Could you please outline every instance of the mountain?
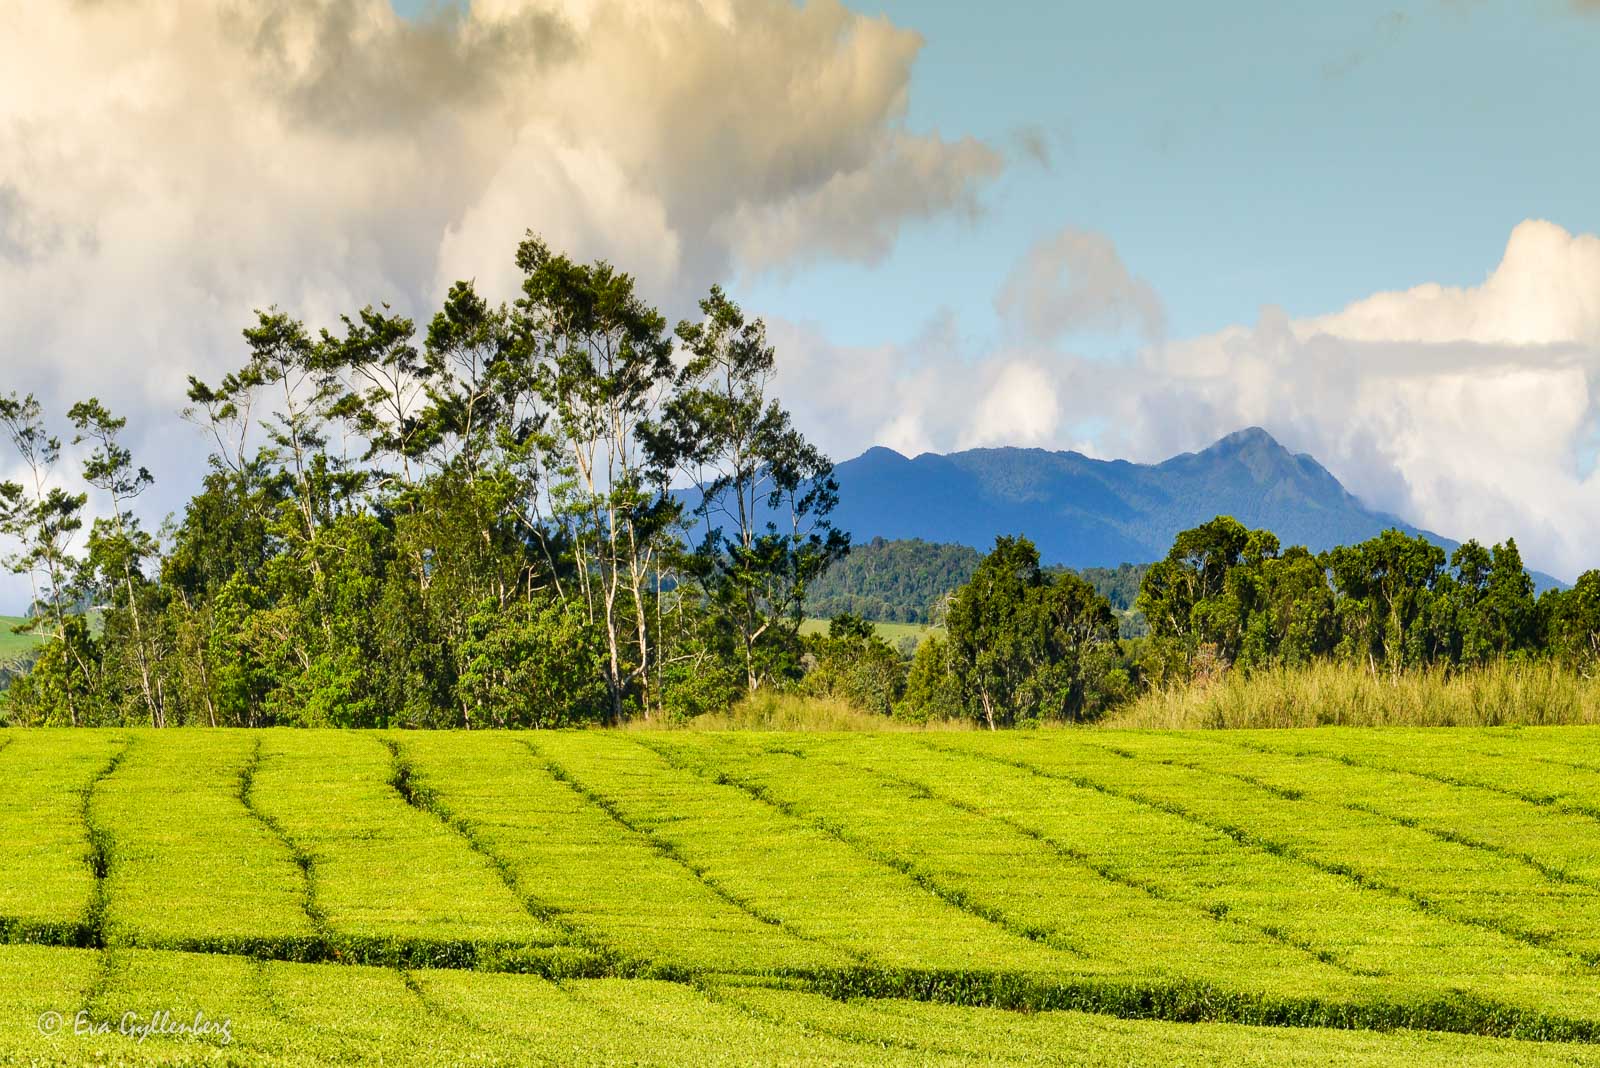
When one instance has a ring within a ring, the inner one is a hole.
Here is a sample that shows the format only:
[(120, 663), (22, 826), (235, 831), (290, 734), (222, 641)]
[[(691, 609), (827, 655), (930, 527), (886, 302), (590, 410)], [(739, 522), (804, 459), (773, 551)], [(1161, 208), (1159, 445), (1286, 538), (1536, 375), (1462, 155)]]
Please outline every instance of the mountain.
[[(1233, 433), (1200, 452), (1183, 454), (1154, 465), (1092, 459), (1080, 453), (1017, 448), (991, 448), (911, 458), (879, 446), (835, 467), (841, 498), (833, 519), (857, 540), (915, 538), (988, 550), (997, 535), (1023, 533), (1035, 542), (1045, 563), (1081, 568), (1153, 561), (1165, 556), (1177, 533), (1225, 513), (1250, 527), (1271, 529), (1285, 545), (1302, 544), (1315, 551), (1361, 541), (1393, 527), (1453, 550), (1458, 543), (1362, 505), (1314, 457), (1289, 452), (1264, 430), (1254, 427)], [(1550, 576), (1533, 573), (1538, 586), (1560, 585)]]

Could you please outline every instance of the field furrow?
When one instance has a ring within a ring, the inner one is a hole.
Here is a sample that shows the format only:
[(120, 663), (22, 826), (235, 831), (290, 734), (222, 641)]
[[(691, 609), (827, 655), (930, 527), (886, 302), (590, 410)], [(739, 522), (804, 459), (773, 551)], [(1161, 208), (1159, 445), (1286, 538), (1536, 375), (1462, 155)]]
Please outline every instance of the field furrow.
[[(1172, 1023), (1065, 1012), (1020, 1013), (885, 999), (844, 1002), (793, 989), (720, 983), (704, 987), (647, 980), (568, 980), (451, 970), (408, 973), (371, 967), (263, 962), (238, 956), (121, 949), (102, 1004), (79, 1020), (76, 1007), (97, 961), (88, 951), (32, 946), (0, 946), (0, 1060), (6, 1063), (158, 1065), (229, 1064), (294, 1068), (331, 1064), (439, 1067), (464, 1065), (782, 1065), (1076, 1065), (1185, 1064), (1190, 1066), (1396, 1064), (1425, 1067), (1600, 1066), (1600, 1047), (1409, 1031), (1381, 1032)], [(62, 1013), (58, 1034), (41, 1034), (41, 1023), (49, 1013)]]
[(97, 879), (83, 812), (85, 792), (105, 774), (108, 763), (127, 743), (122, 734), (82, 731), (78, 732), (19, 732), (0, 755), (0, 908), (0, 934), (5, 940), (84, 944), (93, 940), (87, 926), (97, 899)]
[(435, 818), (410, 806), (394, 786), (392, 754), (375, 735), (340, 732), (274, 732), (263, 739), (260, 763), (254, 772), (248, 801), (308, 860), (316, 905), (333, 940), (330, 955), (384, 963), (475, 965), (503, 957), (505, 967), (535, 966), (546, 955), (524, 951), (553, 948), (561, 941), (558, 931), (530, 916), (490, 863)]
[(1117, 738), (1118, 748), (1169, 766), (1246, 784), (1243, 798), (1263, 790), (1289, 799), (1286, 805), (1251, 804), (1240, 811), (1259, 812), (1284, 832), (1315, 846), (1326, 858), (1340, 858), (1387, 881), (1410, 888), (1441, 907), (1511, 927), (1565, 947), (1591, 961), (1600, 956), (1600, 880), (1594, 872), (1600, 860), (1600, 827), (1587, 818), (1481, 791), (1353, 765), (1331, 758), (1276, 753), (1236, 746), (1223, 736), (1185, 740), (1159, 735), (1128, 734)]
[[(1278, 975), (1283, 989), (1322, 982), (1339, 989), (1341, 980), (1324, 972), (1340, 964), (1218, 910), (1171, 898), (1154, 885), (1133, 880), (1083, 854), (985, 807), (938, 773), (949, 766), (918, 776), (919, 762), (937, 764), (941, 758), (896, 746), (891, 755), (874, 746), (792, 739), (769, 747), (730, 739), (721, 743), (675, 743), (683, 757), (699, 756), (705, 774), (722, 775), (837, 836), (854, 842), (1009, 928), (1074, 952), (1084, 973), (1219, 980), (1245, 973)], [(1130, 953), (1130, 932), (1137, 932), (1138, 949)], [(1181, 962), (1205, 960), (1204, 972)]]
[(570, 735), (540, 739), (536, 749), (582, 787), (616, 808), (632, 825), (667, 845), (674, 853), (750, 907), (800, 935), (839, 948), (874, 966), (904, 969), (1049, 973), (1072, 972), (1073, 958), (1006, 931), (951, 906), (901, 872), (868, 857), (819, 830), (763, 804), (736, 787), (715, 783), (674, 767), (655, 752), (627, 737), (612, 735)]
[[(1600, 1064), (1600, 822), (1587, 789), (1600, 786), (1599, 732), (1425, 731), (1179, 733), (1086, 731), (903, 735), (650, 732), (424, 732), (7, 731), (0, 740), (0, 1063), (509, 1065), (732, 1064)], [(120, 1035), (120, 1020), (231, 1021), (232, 1033)], [(49, 1012), (103, 1033), (40, 1033)]]
[[(1502, 930), (1444, 915), (1397, 888), (1365, 878), (1345, 864), (1321, 861), (1293, 844), (1254, 833), (1234, 818), (1204, 812), (1215, 796), (1202, 789), (1177, 798), (1126, 784), (1137, 779), (1139, 764), (1094, 745), (1056, 740), (1027, 749), (1014, 738), (977, 738), (935, 743), (942, 750), (985, 762), (998, 769), (990, 781), (998, 794), (1002, 782), (1011, 790), (1025, 821), (1029, 795), (1038, 800), (1043, 830), (1123, 856), (1133, 871), (1164, 883), (1174, 895), (1194, 894), (1214, 907), (1243, 913), (1330, 953), (1365, 974), (1384, 977), (1390, 987), (1441, 992), (1458, 990), (1489, 1000), (1506, 999), (1529, 1010), (1592, 1017), (1600, 1007), (1591, 968), (1547, 946), (1531, 945)], [(1094, 815), (1074, 813), (1078, 828), (1055, 807), (1063, 794)], [(1039, 797), (1043, 784), (1059, 784), (1046, 803)], [(1100, 795), (1104, 806), (1083, 803), (1084, 795)]]
[(308, 947), (318, 934), (305, 908), (303, 875), (289, 850), (240, 801), (258, 757), (260, 740), (243, 733), (183, 732), (159, 741), (143, 735), (120, 762), (116, 774), (100, 782), (94, 798), (95, 821), (109, 839), (111, 853), (107, 884), (106, 941), (113, 943), (282, 955), (287, 947)]
[(1548, 808), (1586, 818), (1600, 829), (1600, 773), (1580, 768), (1463, 748), (1436, 737), (1440, 731), (1386, 731), (1386, 740), (1366, 739), (1354, 731), (1299, 733), (1241, 732), (1231, 741), (1242, 746), (1274, 752), (1286, 752), (1332, 759), (1353, 766), (1501, 795), (1537, 808)]
[[(719, 784), (733, 786), (759, 802), (836, 840), (874, 863), (898, 871), (948, 905), (1020, 937), (1036, 941), (1085, 961), (1089, 956), (1060, 926), (1023, 920), (965, 885), (960, 872), (943, 872), (906, 847), (920, 828), (913, 824), (900, 826), (894, 835), (863, 834), (840, 819), (840, 809), (878, 803), (881, 816), (883, 796), (872, 791), (858, 773), (829, 777), (826, 765), (806, 765), (800, 775), (775, 779), (747, 753), (742, 761), (730, 760), (731, 753), (708, 754), (702, 746), (685, 746), (653, 741), (645, 744), (674, 767), (687, 770)], [(984, 866), (1011, 862), (1047, 878), (1053, 874), (1047, 859), (1033, 842), (1028, 856), (1001, 859), (991, 855), (972, 858)], [(805, 756), (794, 748), (774, 751), (780, 762), (791, 764)], [(983, 852), (1003, 853), (1006, 843), (984, 842)], [(798, 794), (792, 787), (797, 777), (808, 788)], [(970, 840), (965, 843), (970, 849), (978, 844)]]
[(1131, 736), (1100, 747), (1130, 762), (1119, 769), (1119, 785), (1149, 796), (1178, 801), (1205, 820), (1238, 828), (1264, 841), (1282, 846), (1328, 870), (1345, 869), (1365, 885), (1385, 888), (1433, 913), (1500, 932), (1527, 944), (1554, 948), (1593, 968), (1600, 963), (1600, 890), (1528, 862), (1514, 854), (1463, 835), (1418, 827), (1414, 819), (1367, 804), (1343, 781), (1323, 789), (1314, 780), (1266, 781), (1250, 773), (1255, 765), (1247, 759), (1230, 761), (1221, 769), (1192, 762), (1193, 744), (1176, 756), (1162, 740)]
[(847, 966), (853, 960), (845, 954), (795, 936), (731, 903), (648, 838), (587, 799), (574, 783), (556, 778), (519, 738), (483, 732), (472, 736), (424, 734), (405, 736), (400, 743), (419, 785), (428, 792), (439, 815), (463, 830), (512, 880), (517, 894), (581, 932), (586, 939), (634, 961), (665, 969), (762, 972)]

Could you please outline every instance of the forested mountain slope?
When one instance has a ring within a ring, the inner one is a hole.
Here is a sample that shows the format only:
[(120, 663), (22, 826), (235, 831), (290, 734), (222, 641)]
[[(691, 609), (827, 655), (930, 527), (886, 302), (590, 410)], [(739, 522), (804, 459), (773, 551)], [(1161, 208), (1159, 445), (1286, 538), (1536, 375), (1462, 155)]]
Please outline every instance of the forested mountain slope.
[[(1200, 452), (1178, 455), (1156, 465), (1094, 459), (1079, 453), (1017, 448), (989, 448), (908, 458), (881, 446), (836, 466), (841, 501), (833, 519), (861, 544), (875, 537), (951, 543), (987, 550), (997, 535), (1024, 533), (1037, 544), (1044, 562), (1081, 569), (1151, 561), (1164, 557), (1177, 533), (1225, 513), (1250, 527), (1273, 530), (1285, 545), (1302, 544), (1315, 551), (1360, 542), (1392, 527), (1411, 535), (1422, 534), (1451, 551), (1459, 543), (1366, 507), (1311, 455), (1291, 453), (1264, 430), (1254, 427), (1233, 433)], [(1534, 573), (1540, 587), (1557, 584), (1553, 578)]]

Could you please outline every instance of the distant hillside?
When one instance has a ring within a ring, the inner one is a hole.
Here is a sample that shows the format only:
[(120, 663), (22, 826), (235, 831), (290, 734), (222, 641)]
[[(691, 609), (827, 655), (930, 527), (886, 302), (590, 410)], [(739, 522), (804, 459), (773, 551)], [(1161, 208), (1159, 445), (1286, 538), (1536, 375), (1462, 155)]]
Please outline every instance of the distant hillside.
[(981, 555), (971, 546), (932, 543), (918, 539), (891, 541), (879, 537), (856, 544), (846, 558), (830, 567), (821, 579), (807, 590), (807, 614), (824, 619), (845, 612), (878, 622), (928, 623), (930, 609), (942, 595), (965, 583), (975, 570)]
[[(981, 553), (969, 546), (933, 543), (917, 539), (889, 541), (880, 537), (856, 544), (848, 557), (836, 564), (807, 591), (807, 614), (823, 619), (846, 612), (879, 622), (922, 624), (931, 622), (931, 610), (942, 596), (968, 581), (978, 565)], [(1082, 568), (1082, 576), (1120, 611), (1130, 610), (1147, 566), (1124, 563), (1116, 568)]]
[(0, 689), (4, 689), (13, 677), (22, 673), (31, 663), (33, 655), (42, 644), (42, 639), (32, 634), (16, 634), (12, 628), (26, 621), (22, 617), (0, 616)]
[[(1079, 569), (1161, 559), (1178, 532), (1226, 513), (1250, 527), (1272, 529), (1286, 545), (1303, 544), (1315, 551), (1365, 540), (1390, 527), (1425, 536), (1451, 551), (1458, 543), (1362, 505), (1314, 457), (1292, 454), (1260, 427), (1231, 434), (1204, 450), (1150, 465), (1092, 459), (1079, 453), (1015, 448), (977, 449), (945, 455), (923, 454), (911, 459), (881, 446), (836, 466), (841, 500), (834, 519), (858, 541), (912, 539), (969, 546), (986, 552), (997, 535), (1024, 533), (1036, 543), (1045, 562)], [(1541, 587), (1559, 584), (1552, 577), (1533, 573)]]
[(0, 662), (7, 661), (32, 650), (42, 643), (41, 639), (33, 634), (15, 634), (13, 628), (26, 622), (24, 617), (0, 616)]

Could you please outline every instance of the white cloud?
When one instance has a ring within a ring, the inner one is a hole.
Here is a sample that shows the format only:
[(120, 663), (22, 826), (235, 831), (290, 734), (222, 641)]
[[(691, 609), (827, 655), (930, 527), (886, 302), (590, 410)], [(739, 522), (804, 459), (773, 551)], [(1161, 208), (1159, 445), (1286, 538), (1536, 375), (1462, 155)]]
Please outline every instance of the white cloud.
[(255, 308), (275, 303), (320, 325), (372, 301), (422, 316), (454, 278), (473, 277), (498, 296), (510, 291), (515, 243), (530, 228), (579, 258), (606, 258), (637, 274), (644, 292), (675, 316), (713, 281), (826, 256), (871, 262), (883, 257), (907, 221), (976, 210), (977, 194), (1000, 168), (1000, 153), (974, 141), (908, 133), (903, 122), (918, 35), (826, 0), (798, 6), (783, 0), (477, 0), (469, 11), (414, 24), (397, 18), (386, 0), (0, 0), (0, 383), (40, 394), (56, 411), (92, 392), (130, 419), (137, 457), (157, 472), (160, 505), (175, 508), (196, 472), (197, 439), (174, 418), (188, 373), (212, 376), (242, 359), (239, 332)]
[(1297, 321), (1266, 311), (1255, 329), (1240, 328), (1147, 352), (1142, 370), (1158, 383), (1129, 418), (1147, 448), (1186, 447), (1218, 430), (1257, 422), (1322, 460), (1355, 493), (1374, 504), (1452, 536), (1497, 540), (1513, 535), (1534, 564), (1566, 577), (1600, 563), (1591, 535), (1600, 523), (1600, 481), (1592, 472), (1600, 379), (1600, 238), (1570, 234), (1550, 222), (1531, 220), (1514, 229), (1500, 264), (1479, 287), (1428, 286), (1374, 295), (1327, 316)]
[[(160, 478), (161, 506), (177, 506), (194, 472), (198, 440), (173, 418), (188, 372), (210, 375), (237, 362), (249, 309), (275, 302), (318, 323), (374, 300), (421, 314), (451, 279), (467, 275), (505, 293), (514, 241), (529, 227), (580, 257), (606, 257), (638, 273), (645, 290), (674, 314), (710, 282), (741, 270), (782, 270), (818, 257), (878, 262), (909, 221), (972, 211), (1001, 159), (987, 144), (907, 132), (903, 120), (917, 35), (824, 0), (797, 6), (782, 0), (476, 0), (469, 15), (415, 25), (396, 19), (385, 0), (0, 0), (0, 354), (0, 389), (37, 390), (57, 411), (91, 391), (131, 418), (137, 454)], [(1600, 431), (1600, 239), (1532, 220), (1512, 232), (1503, 261), (1480, 285), (1383, 292), (1321, 317), (1291, 321), (1281, 310), (1207, 337), (1165, 342), (1160, 301), (1103, 236), (1071, 229), (1041, 240), (996, 294), (1007, 336), (980, 354), (947, 315), (903, 345), (839, 349), (812, 325), (772, 322), (782, 387), (800, 423), (840, 457), (877, 442), (908, 452), (998, 443), (1038, 444), (1153, 460), (1255, 422), (1317, 457), (1369, 502), (1453, 536), (1518, 537), (1531, 561), (1566, 577), (1599, 562), (1600, 486), (1592, 462)], [(1124, 363), (1074, 356), (1062, 340), (1101, 330), (1140, 336), (1146, 348)]]
[(1396, 341), (1445, 344), (1467, 342), (1489, 345), (1600, 344), (1600, 236), (1570, 234), (1558, 225), (1544, 220), (1527, 220), (1512, 230), (1501, 262), (1481, 286), (1458, 288), (1427, 284), (1403, 292), (1381, 293), (1357, 302), (1337, 313), (1296, 323), (1296, 334), (1303, 338), (1322, 333), (1353, 341)]
[(1035, 342), (1051, 343), (1073, 333), (1135, 331), (1146, 341), (1159, 341), (1165, 332), (1165, 316), (1162, 302), (1147, 282), (1132, 275), (1111, 240), (1104, 235), (1070, 227), (1036, 243), (1016, 266), (994, 300), (997, 312)]
[(1013, 361), (1002, 364), (975, 408), (971, 422), (960, 443), (960, 447), (967, 448), (990, 445), (1012, 445), (1031, 446), (1049, 443), (1057, 430), (1061, 413), (1056, 387), (1051, 375), (1041, 365), (1024, 361)]
[[(817, 423), (825, 445), (844, 457), (875, 441), (908, 451), (940, 451), (980, 444), (1031, 444), (1148, 461), (1197, 448), (1246, 425), (1262, 425), (1295, 451), (1311, 452), (1366, 503), (1448, 536), (1495, 541), (1514, 536), (1532, 565), (1569, 579), (1600, 562), (1592, 533), (1600, 527), (1600, 474), (1594, 461), (1600, 445), (1600, 239), (1531, 220), (1512, 231), (1502, 260), (1481, 285), (1455, 288), (1429, 284), (1402, 292), (1376, 294), (1326, 316), (1296, 320), (1269, 306), (1253, 326), (1237, 326), (1203, 337), (1148, 345), (1126, 363), (1094, 359), (1032, 341), (1007, 341), (977, 358), (948, 320), (937, 331), (946, 343), (836, 350), (814, 335), (783, 382), (795, 397), (848, 414)], [(1130, 278), (1108, 240), (1074, 233), (1042, 243), (1022, 261), (1004, 291), (1037, 281), (1039, 251), (1065, 241), (1099, 248), (1100, 278)], [(1080, 282), (1047, 298), (1063, 308), (1106, 307), (1091, 297), (1102, 283)]]

